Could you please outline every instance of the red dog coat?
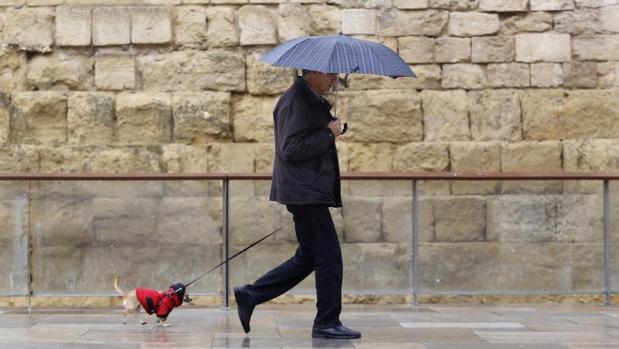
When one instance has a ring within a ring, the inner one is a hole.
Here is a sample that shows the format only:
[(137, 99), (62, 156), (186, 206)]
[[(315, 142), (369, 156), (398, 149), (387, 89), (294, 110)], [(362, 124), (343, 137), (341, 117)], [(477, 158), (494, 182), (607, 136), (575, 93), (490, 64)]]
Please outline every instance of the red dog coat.
[(136, 294), (139, 301), (142, 306), (149, 315), (155, 313), (157, 317), (166, 319), (173, 308), (181, 305), (183, 301), (185, 286), (178, 287), (182, 284), (171, 285), (168, 291), (162, 292), (154, 289), (142, 288), (136, 288)]

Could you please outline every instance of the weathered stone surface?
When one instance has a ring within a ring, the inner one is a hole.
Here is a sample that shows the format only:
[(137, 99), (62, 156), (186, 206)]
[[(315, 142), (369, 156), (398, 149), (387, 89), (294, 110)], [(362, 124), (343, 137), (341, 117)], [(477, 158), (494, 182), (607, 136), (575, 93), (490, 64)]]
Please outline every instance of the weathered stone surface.
[(555, 24), (555, 31), (562, 33), (566, 33), (576, 35), (599, 33), (603, 33), (602, 15), (598, 9), (580, 9), (572, 11), (565, 11), (557, 13), (554, 20)]
[(136, 85), (135, 60), (133, 55), (127, 54), (103, 54), (95, 56), (95, 84), (98, 89), (105, 90), (114, 90), (119, 91), (127, 89), (134, 89)]
[(470, 10), (478, 8), (479, 4), (479, 0), (430, 0), (430, 8), (436, 8), (445, 9), (458, 11), (459, 10)]
[(598, 71), (596, 62), (572, 62), (572, 63), (563, 63), (563, 84), (565, 87), (580, 88), (596, 88), (598, 83), (597, 78)]
[(50, 52), (54, 40), (53, 36), (54, 26), (54, 10), (47, 8), (8, 8), (3, 19), (5, 21), (3, 30), (4, 42), (10, 45), (16, 45), (20, 50), (44, 52)]
[[(585, 140), (569, 140), (563, 141), (564, 147), (564, 170), (567, 172), (595, 172), (616, 171), (619, 167), (619, 141), (614, 139), (587, 139)], [(599, 191), (599, 183), (597, 187)]]
[(447, 64), (443, 66), (442, 79), (441, 84), (443, 88), (448, 89), (460, 88), (465, 89), (480, 89), (486, 87), (487, 83), (487, 76), (485, 68), (481, 65), (458, 63), (460, 64)]
[(473, 91), (468, 93), (468, 107), (470, 111), (471, 134), (473, 139), (479, 141), (488, 141), (492, 140), (512, 142), (518, 141), (522, 139), (520, 113), (521, 115), (520, 100), (517, 93), (513, 90), (486, 90), (482, 91)]
[(435, 142), (420, 142), (416, 143), (411, 143), (397, 148), (393, 157), (393, 171), (408, 171), (413, 172), (417, 171), (428, 172), (441, 172), (446, 171), (449, 167), (449, 157), (447, 144)]
[[(501, 148), (499, 143), (480, 143), (454, 142), (449, 146), (450, 154), (451, 170), (455, 172), (493, 172), (497, 173), (501, 171)], [(497, 192), (498, 185), (498, 181), (452, 181), (451, 186), (453, 194), (493, 194)]]
[[(345, 289), (356, 290), (360, 293), (372, 293), (379, 289), (388, 290), (397, 293), (404, 293), (410, 289), (411, 261), (410, 243), (365, 243), (361, 244), (342, 244), (342, 250), (344, 265), (344, 279)], [(373, 265), (372, 270), (367, 270), (367, 264)]]
[(489, 86), (498, 88), (503, 87), (526, 87), (530, 86), (530, 70), (528, 64), (514, 63), (507, 63), (503, 64), (490, 64), (487, 66), (488, 84)]
[(346, 242), (381, 242), (382, 201), (380, 197), (351, 197), (347, 200), (345, 209), (343, 210), (344, 226), (344, 237)]
[(52, 173), (120, 173), (143, 172), (160, 172), (159, 155), (152, 150), (133, 147), (87, 146), (81, 147), (46, 147), (41, 149), (40, 154), (40, 171)]
[[(501, 168), (502, 172), (539, 172), (543, 173), (554, 172), (560, 172), (562, 169), (562, 144), (558, 141), (547, 141), (543, 142), (530, 142), (508, 143), (503, 145), (501, 155)], [(564, 184), (560, 181), (503, 181), (501, 189), (503, 193), (560, 193)]]
[[(340, 143), (338, 139), (337, 145), (341, 167), (341, 171), (359, 172), (382, 171), (390, 171), (391, 167), (393, 152), (393, 145), (390, 143), (360, 143), (344, 142)], [(377, 192), (376, 196), (380, 195)]]
[(482, 197), (465, 197), (463, 198), (458, 198), (438, 199), (434, 201), (434, 223), (435, 227), (436, 241), (465, 242), (481, 241), (485, 239), (486, 219), (486, 200)]
[(557, 63), (538, 63), (530, 65), (531, 81), (531, 87), (557, 87), (563, 85), (563, 72), (561, 64)]
[(576, 242), (601, 242), (603, 239), (603, 209), (602, 205), (603, 201), (599, 195), (564, 195), (557, 198), (557, 233), (555, 237), (555, 241)]
[(129, 44), (131, 40), (131, 13), (129, 9), (125, 7), (97, 7), (93, 9), (92, 38), (94, 46), (120, 45)]
[(253, 95), (278, 95), (284, 92), (292, 83), (296, 74), (295, 69), (288, 69), (280, 67), (274, 67), (259, 60), (265, 52), (260, 51), (246, 56), (247, 80), (247, 88), (249, 93)]
[(150, 93), (142, 92), (133, 94), (120, 94), (117, 96), (116, 107), (117, 129), (118, 142), (122, 144), (152, 144), (167, 143), (171, 140), (172, 117), (171, 102), (170, 95), (161, 93)]
[(598, 84), (598, 88), (614, 88), (619, 86), (619, 64), (615, 62), (607, 62), (603, 63), (599, 63), (597, 67), (599, 79)]
[(502, 20), (500, 34), (503, 35), (511, 35), (526, 32), (542, 32), (547, 31), (553, 28), (553, 15), (545, 12), (532, 12), (524, 14), (515, 14), (506, 18), (507, 19)]
[(38, 147), (31, 145), (0, 145), (0, 170), (4, 172), (19, 172), (23, 173), (28, 172), (39, 172), (39, 156)]
[(208, 90), (231, 91), (245, 91), (245, 63), (242, 55), (224, 50), (208, 50), (206, 51), (180, 51), (157, 55), (141, 56), (137, 59), (139, 73), (142, 79), (142, 83), (145, 90), (163, 91), (189, 91)]
[[(524, 93), (522, 97), (523, 119), (523, 134), (525, 139), (534, 140), (564, 139), (575, 138), (613, 138), (619, 131), (619, 118), (615, 117), (619, 114), (619, 99), (616, 91), (608, 90), (538, 90)], [(583, 111), (587, 116), (587, 122), (582, 122)]]
[(170, 10), (165, 7), (134, 7), (131, 11), (131, 43), (136, 44), (162, 44), (171, 42), (172, 38), (172, 23)]
[(396, 8), (401, 9), (425, 9), (429, 7), (429, 0), (394, 0), (392, 5)]
[(600, 14), (601, 20), (600, 18), (602, 30), (615, 33), (619, 32), (619, 6), (611, 6), (602, 9)]
[(575, 4), (577, 8), (596, 8), (603, 7), (611, 5), (615, 5), (618, 4), (618, 0), (574, 0)]
[(562, 62), (571, 60), (571, 47), (570, 36), (567, 34), (560, 34), (545, 33), (541, 34), (520, 34), (516, 35), (516, 60), (519, 62), (537, 62), (541, 61), (550, 62)]
[(10, 103), (10, 94), (0, 93), (0, 144), (8, 143), (9, 135), (9, 123), (10, 115), (9, 111)]
[(172, 111), (174, 122), (173, 141), (178, 143), (197, 144), (204, 144), (211, 141), (227, 139), (231, 137), (230, 94), (225, 92), (188, 92), (184, 93), (175, 93), (172, 97)]
[(421, 93), (423, 108), (424, 140), (429, 141), (446, 141), (469, 140), (471, 136), (469, 128), (468, 117), (467, 99), (465, 91), (425, 91)]
[(358, 9), (344, 9), (342, 12), (342, 34), (374, 34), (376, 29), (376, 10)]
[(418, 78), (400, 78), (395, 80), (388, 77), (375, 76), (369, 75), (353, 75), (349, 77), (349, 90), (356, 90), (379, 89), (401, 89), (405, 90), (418, 89), (440, 89), (441, 85), (441, 66), (432, 64), (420, 64), (413, 67)]
[(21, 182), (14, 182), (8, 181), (0, 184), (0, 220), (5, 223), (0, 228), (0, 279), (5, 284), (0, 287), (0, 292), (7, 294), (27, 294), (28, 290), (28, 216), (29, 209), (28, 200), (28, 183), (23, 181)]
[(33, 144), (44, 144), (57, 145), (65, 142), (67, 137), (67, 99), (65, 95), (61, 93), (51, 92), (21, 92), (12, 94), (12, 105), (10, 113), (10, 143)]
[(480, 0), (479, 6), (479, 10), (483, 11), (492, 12), (520, 12), (527, 11), (528, 0)]
[(281, 42), (289, 40), (297, 37), (309, 35), (311, 31), (311, 17), (307, 15), (307, 9), (300, 4), (279, 4), (278, 29), (278, 37)]
[(103, 145), (112, 144), (115, 139), (115, 99), (113, 95), (101, 93), (84, 93), (71, 94), (68, 99), (68, 109), (67, 122), (68, 136), (68, 144), (95, 145)]
[(619, 59), (619, 35), (595, 35), (591, 36), (575, 37), (573, 40), (573, 57), (575, 60), (584, 61), (588, 60), (595, 61), (602, 61), (615, 60)]
[(183, 47), (200, 48), (205, 48), (207, 45), (207, 8), (199, 6), (178, 6), (173, 9), (174, 43)]
[[(412, 212), (413, 206), (411, 197), (383, 197), (382, 220), (382, 228), (385, 242), (408, 243), (412, 243), (412, 224), (413, 216)], [(434, 237), (434, 206), (432, 200), (421, 199), (419, 201), (419, 242), (426, 242), (433, 241)]]
[(217, 6), (215, 7), (209, 7), (206, 9), (208, 22), (207, 35), (207, 42), (209, 47), (231, 47), (239, 44), (239, 32), (236, 23), (236, 13), (234, 9), (230, 7), (225, 7)]
[(56, 9), (56, 26), (55, 30), (56, 36), (56, 44), (60, 46), (87, 46), (91, 44), (91, 37), (92, 9), (87, 7), (71, 6), (58, 6)]
[(341, 10), (335, 6), (319, 5), (312, 5), (309, 9), (311, 32), (312, 35), (331, 35), (339, 33), (341, 26)]
[[(161, 162), (162, 162), (163, 171), (169, 173), (204, 173), (208, 172), (207, 150), (205, 146), (200, 146), (177, 144), (168, 144), (162, 146)], [(175, 182), (165, 182), (168, 194), (173, 187), (176, 191), (180, 191), (183, 195), (188, 195), (187, 193), (194, 195), (208, 195), (208, 191), (204, 192), (207, 186), (211, 184), (203, 181), (196, 181), (195, 183), (184, 181), (179, 183)], [(185, 190), (183, 186), (186, 186), (189, 191)]]
[(94, 64), (94, 58), (83, 55), (76, 52), (60, 51), (56, 51), (49, 55), (39, 55), (30, 60), (26, 80), (27, 87), (31, 89), (44, 90), (88, 90), (93, 84), (92, 72)]
[(574, 0), (530, 0), (530, 9), (533, 11), (556, 11), (569, 10), (574, 9)]
[(511, 195), (507, 196), (499, 196), (488, 199), (487, 204), (488, 217), (487, 232), (487, 238), (491, 241), (512, 242), (516, 241), (523, 242), (547, 242), (552, 241), (555, 235), (556, 217), (556, 199), (551, 196), (542, 196)]
[(345, 135), (348, 141), (405, 143), (422, 140), (421, 107), (421, 101), (418, 94), (414, 91), (390, 90), (380, 91), (348, 92), (341, 93), (339, 97), (338, 116), (346, 121), (350, 121), (350, 134)]
[(447, 63), (466, 62), (471, 60), (471, 39), (467, 38), (460, 38), (442, 37), (435, 40), (435, 61), (438, 63)]
[(232, 103), (234, 138), (235, 142), (273, 142), (273, 110), (279, 97), (263, 97), (243, 96), (241, 97), (233, 98)]
[(449, 20), (449, 25), (448, 29), (450, 34), (456, 36), (477, 36), (494, 34), (498, 32), (500, 28), (500, 21), (497, 14), (489, 14), (473, 12), (451, 12)]
[(277, 44), (277, 22), (271, 12), (266, 7), (262, 6), (247, 5), (242, 7), (238, 11), (238, 16), (240, 32), (240, 45), (244, 46), (249, 45)]
[(497, 62), (509, 62), (513, 61), (515, 54), (515, 43), (513, 37), (509, 36), (491, 36), (489, 37), (476, 37), (472, 38), (472, 49), (471, 58), (472, 62), (490, 62), (488, 63)]
[(398, 38), (398, 53), (406, 63), (434, 63), (435, 59), (434, 50), (435, 52), (435, 39), (426, 37), (421, 37), (404, 37)]
[(448, 11), (429, 10), (423, 11), (410, 11), (406, 12), (393, 9), (382, 9), (377, 15), (377, 34), (383, 36), (405, 36), (409, 35), (418, 36), (430, 36), (435, 37), (440, 35), (447, 23), (448, 19)]
[[(208, 171), (218, 173), (250, 173), (255, 172), (255, 168), (256, 151), (261, 149), (250, 143), (212, 143), (208, 145)], [(239, 181), (232, 184), (229, 189), (231, 196), (255, 196), (255, 186), (253, 182), (249, 181)], [(209, 186), (210, 195), (216, 194), (221, 196), (221, 185), (217, 186)]]
[[(6, 92), (10, 92), (23, 89), (25, 81), (27, 62), (26, 55), (24, 52), (20, 52), (15, 49), (7, 48), (0, 46), (0, 91)], [(0, 28), (0, 38), (2, 33)]]
[(233, 246), (246, 246), (259, 239), (265, 235), (281, 227), (285, 227), (283, 229), (262, 243), (266, 245), (276, 245), (290, 243), (297, 243), (294, 226), (291, 215), (284, 206), (274, 202), (266, 200), (262, 197), (233, 197), (230, 203), (230, 218), (234, 217), (230, 221), (230, 241)]

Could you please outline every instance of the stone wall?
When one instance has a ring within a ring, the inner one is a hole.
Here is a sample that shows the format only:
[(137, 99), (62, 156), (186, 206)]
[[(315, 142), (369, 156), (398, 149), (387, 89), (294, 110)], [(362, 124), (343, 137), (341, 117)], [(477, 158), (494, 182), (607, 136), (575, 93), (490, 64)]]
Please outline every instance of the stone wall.
[[(487, 171), (491, 172), (548, 171), (585, 172), (619, 170), (619, 0), (0, 0), (0, 172), (125, 173), (270, 172), (273, 157), (271, 109), (292, 80), (295, 72), (261, 64), (261, 54), (295, 36), (342, 33), (383, 43), (399, 53), (418, 75), (418, 79), (353, 76), (348, 90), (340, 92), (337, 111), (350, 125), (350, 132), (338, 140), (342, 171)], [(172, 282), (185, 281), (221, 260), (222, 198), (219, 182), (0, 182), (0, 294), (25, 294), (31, 272), (33, 294), (113, 294), (112, 279), (119, 272), (126, 286), (147, 285), (162, 288)], [(601, 182), (441, 181), (420, 183), (420, 279), (422, 291), (453, 293), (484, 292), (592, 292), (602, 288)], [(411, 258), (411, 184), (404, 182), (347, 182), (343, 184), (345, 207), (333, 211), (345, 259), (345, 292), (349, 294), (405, 294), (410, 290)], [(231, 242), (233, 251), (291, 220), (285, 209), (267, 201), (268, 182), (233, 182), (231, 189)], [(295, 247), (293, 230), (286, 230), (231, 264), (232, 284), (248, 282), (291, 255)], [(195, 292), (214, 294), (221, 290), (222, 274), (216, 272), (195, 286)], [(300, 295), (314, 293), (311, 278), (293, 291)], [(619, 188), (612, 186), (614, 217), (619, 213)], [(613, 252), (619, 247), (618, 225), (613, 223)], [(614, 275), (619, 274), (619, 256), (612, 254)], [(613, 279), (614, 291), (619, 290), (619, 280)]]

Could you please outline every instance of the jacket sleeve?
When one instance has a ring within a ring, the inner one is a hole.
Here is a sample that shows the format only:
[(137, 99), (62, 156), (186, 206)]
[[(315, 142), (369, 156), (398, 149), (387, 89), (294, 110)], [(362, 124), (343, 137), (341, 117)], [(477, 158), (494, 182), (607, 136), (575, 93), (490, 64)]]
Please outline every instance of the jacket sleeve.
[(335, 138), (330, 130), (326, 125), (320, 129), (311, 129), (308, 118), (312, 115), (307, 115), (307, 111), (298, 103), (294, 102), (280, 108), (275, 116), (275, 121), (278, 132), (278, 141), (280, 147), (279, 152), (285, 161), (292, 162), (298, 162), (310, 159), (318, 156), (328, 151), (330, 146), (335, 140)]

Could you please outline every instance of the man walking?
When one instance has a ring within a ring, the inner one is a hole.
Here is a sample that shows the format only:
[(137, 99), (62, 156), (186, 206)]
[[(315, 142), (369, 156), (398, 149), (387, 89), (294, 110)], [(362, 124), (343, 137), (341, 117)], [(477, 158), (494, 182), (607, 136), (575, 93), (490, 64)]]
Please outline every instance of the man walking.
[(250, 331), (250, 319), (255, 306), (268, 301), (284, 293), (299, 283), (313, 271), (315, 272), (317, 299), (317, 311), (312, 330), (312, 337), (348, 339), (361, 337), (360, 333), (343, 326), (340, 321), (343, 271), (342, 256), (337, 234), (328, 207), (341, 207), (340, 176), (335, 140), (341, 133), (340, 121), (333, 118), (330, 112), (331, 106), (322, 96), (328, 93), (336, 82), (338, 75), (304, 70), (303, 76), (298, 78), (279, 100), (274, 111), (275, 155), (270, 200), (284, 204), (293, 217), (298, 245), (295, 255), (251, 284), (234, 289), (240, 321), (246, 334)]

